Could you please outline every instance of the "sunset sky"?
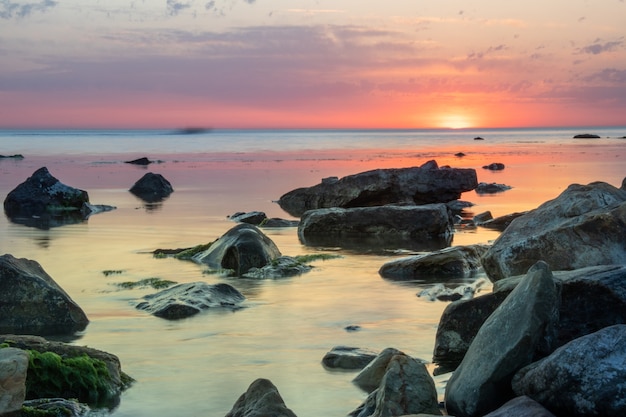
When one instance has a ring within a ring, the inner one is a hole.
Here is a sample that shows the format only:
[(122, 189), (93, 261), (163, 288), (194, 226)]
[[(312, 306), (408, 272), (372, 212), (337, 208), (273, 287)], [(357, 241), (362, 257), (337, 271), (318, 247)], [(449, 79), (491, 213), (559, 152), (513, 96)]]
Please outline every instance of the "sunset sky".
[(0, 128), (165, 128), (194, 126), (225, 128), (435, 128), (626, 125), (626, 0), (528, 0), (523, 1), (462, 0), (315, 0), (0, 0)]

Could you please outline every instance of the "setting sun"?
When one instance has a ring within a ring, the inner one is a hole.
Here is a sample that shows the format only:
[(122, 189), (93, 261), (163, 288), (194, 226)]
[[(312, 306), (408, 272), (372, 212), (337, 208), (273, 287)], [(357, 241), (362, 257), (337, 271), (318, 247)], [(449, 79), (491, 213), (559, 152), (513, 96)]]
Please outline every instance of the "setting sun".
[(442, 128), (460, 129), (467, 128), (475, 127), (474, 121), (469, 117), (465, 115), (455, 114), (448, 114), (442, 115), (439, 119), (438, 126)]

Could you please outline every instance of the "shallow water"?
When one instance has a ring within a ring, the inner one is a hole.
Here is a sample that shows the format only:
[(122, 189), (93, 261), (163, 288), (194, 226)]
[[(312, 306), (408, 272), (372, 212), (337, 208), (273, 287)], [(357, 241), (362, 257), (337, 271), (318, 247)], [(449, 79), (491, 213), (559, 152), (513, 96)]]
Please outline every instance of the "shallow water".
[[(460, 139), (453, 131), (435, 146), (428, 140), (409, 147), (406, 131), (384, 142), (398, 147), (377, 146), (380, 131), (364, 144), (352, 139), (341, 142), (336, 136), (313, 133), (264, 132), (268, 150), (257, 149), (258, 135), (251, 133), (236, 145), (218, 131), (212, 149), (199, 139), (167, 135), (154, 142), (147, 137), (119, 149), (123, 137), (101, 143), (83, 133), (69, 138), (59, 134), (56, 147), (37, 148), (42, 138), (0, 136), (0, 154), (24, 153), (25, 160), (0, 159), (0, 192), (3, 196), (43, 165), (62, 182), (89, 191), (91, 203), (115, 205), (117, 210), (92, 216), (87, 222), (44, 230), (13, 223), (0, 216), (0, 252), (36, 260), (86, 312), (91, 323), (72, 343), (98, 348), (119, 355), (124, 370), (138, 381), (123, 396), (113, 416), (224, 416), (253, 380), (267, 377), (277, 386), (286, 403), (299, 417), (345, 415), (358, 406), (366, 395), (350, 383), (356, 373), (324, 370), (321, 357), (337, 344), (380, 350), (391, 346), (420, 358), (431, 360), (437, 323), (446, 303), (417, 298), (416, 293), (433, 283), (393, 283), (378, 276), (380, 266), (400, 253), (357, 253), (337, 249), (324, 251), (337, 254), (341, 258), (315, 262), (313, 271), (290, 279), (257, 281), (203, 274), (204, 267), (189, 262), (154, 258), (149, 252), (157, 248), (187, 247), (212, 241), (235, 225), (226, 217), (238, 211), (262, 210), (270, 217), (290, 218), (272, 201), (294, 188), (312, 185), (329, 176), (342, 176), (375, 168), (416, 166), (434, 158), (441, 165), (477, 169), (479, 181), (505, 183), (514, 188), (498, 195), (481, 196), (471, 191), (461, 198), (477, 204), (469, 210), (474, 213), (490, 210), (495, 216), (531, 209), (561, 193), (569, 184), (600, 180), (619, 186), (625, 174), (625, 140), (611, 139), (575, 142), (562, 135), (558, 141), (536, 132), (525, 135), (516, 130), (501, 140), (472, 141), (473, 132)], [(181, 282), (228, 282), (247, 296), (246, 308), (236, 311), (212, 311), (181, 321), (165, 321), (135, 309), (132, 304), (153, 289), (120, 290), (113, 284), (155, 277)], [(171, 182), (176, 192), (159, 206), (148, 207), (126, 190), (147, 171), (160, 173)], [(264, 230), (286, 256), (313, 253), (320, 249), (301, 246), (294, 228)], [(480, 228), (456, 231), (453, 244), (486, 243), (496, 238), (498, 233)], [(163, 162), (144, 168), (122, 163), (141, 155)], [(480, 168), (491, 162), (505, 162), (505, 171), (493, 172)], [(441, 395), (447, 375), (435, 377)], [(360, 331), (346, 332), (347, 325), (360, 325)], [(121, 274), (104, 275), (104, 270), (122, 270)], [(459, 150), (467, 154), (462, 159), (454, 156)], [(180, 140), (195, 142), (176, 146)]]

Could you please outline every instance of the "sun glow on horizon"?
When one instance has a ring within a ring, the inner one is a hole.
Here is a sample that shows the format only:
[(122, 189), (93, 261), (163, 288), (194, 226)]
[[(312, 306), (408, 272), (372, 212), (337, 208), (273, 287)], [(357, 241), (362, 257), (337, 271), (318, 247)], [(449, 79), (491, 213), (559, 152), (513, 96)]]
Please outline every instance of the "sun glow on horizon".
[(439, 116), (438, 126), (442, 128), (456, 129), (460, 129), (476, 127), (475, 121), (470, 117), (466, 115), (460, 114), (447, 114)]

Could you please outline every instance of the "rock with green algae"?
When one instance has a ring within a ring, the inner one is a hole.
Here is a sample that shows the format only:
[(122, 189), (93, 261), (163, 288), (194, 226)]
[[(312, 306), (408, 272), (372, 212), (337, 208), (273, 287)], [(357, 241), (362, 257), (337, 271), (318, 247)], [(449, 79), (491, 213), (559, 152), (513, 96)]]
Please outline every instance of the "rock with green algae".
[(12, 347), (24, 350), (29, 353), (29, 363), (26, 380), (26, 399), (30, 400), (42, 398), (56, 398), (75, 399), (96, 408), (106, 408), (111, 409), (119, 405), (119, 398), (122, 392), (129, 387), (134, 380), (122, 371), (119, 360), (115, 355), (92, 348), (72, 345), (51, 341), (35, 336), (13, 335), (0, 335), (0, 346)]

